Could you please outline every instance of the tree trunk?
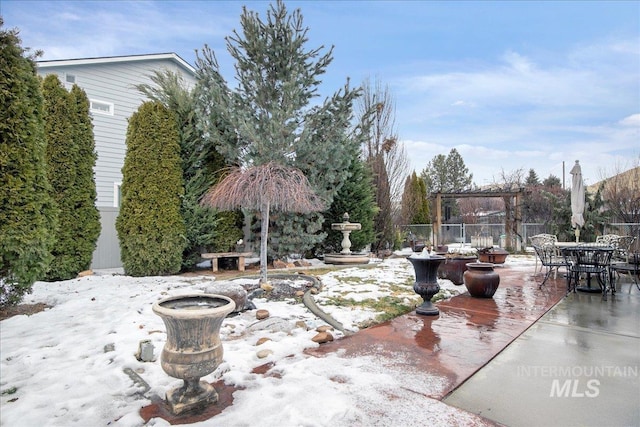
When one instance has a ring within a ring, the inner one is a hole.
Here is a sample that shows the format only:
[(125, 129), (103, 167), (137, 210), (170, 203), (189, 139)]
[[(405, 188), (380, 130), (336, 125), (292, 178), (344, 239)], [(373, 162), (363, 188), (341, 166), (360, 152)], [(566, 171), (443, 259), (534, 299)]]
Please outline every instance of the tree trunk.
[(269, 211), (270, 207), (268, 201), (263, 203), (261, 211), (261, 228), (260, 251), (260, 284), (267, 284), (267, 240), (269, 224)]

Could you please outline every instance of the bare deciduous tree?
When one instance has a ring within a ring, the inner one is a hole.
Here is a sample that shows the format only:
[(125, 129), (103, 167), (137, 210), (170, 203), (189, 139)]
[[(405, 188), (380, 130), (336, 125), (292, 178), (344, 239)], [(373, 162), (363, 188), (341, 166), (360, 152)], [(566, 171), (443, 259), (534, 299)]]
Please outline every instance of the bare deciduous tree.
[(203, 196), (202, 203), (223, 210), (233, 210), (239, 208), (244, 208), (261, 212), (260, 284), (267, 284), (267, 242), (270, 211), (306, 213), (324, 210), (324, 204), (314, 192), (305, 176), (300, 170), (282, 165), (274, 162), (264, 164), (250, 167), (245, 170), (238, 168), (230, 168), (226, 176)]
[(385, 242), (393, 242), (393, 220), (399, 221), (399, 211), (406, 178), (409, 173), (409, 162), (403, 145), (399, 143), (395, 122), (395, 104), (388, 87), (383, 85), (377, 80), (373, 85), (367, 78), (362, 85), (363, 95), (359, 100), (359, 114), (368, 124), (369, 134), (363, 148), (363, 155), (373, 171), (376, 194), (376, 202), (380, 210), (376, 218), (376, 231), (378, 235), (378, 248)]

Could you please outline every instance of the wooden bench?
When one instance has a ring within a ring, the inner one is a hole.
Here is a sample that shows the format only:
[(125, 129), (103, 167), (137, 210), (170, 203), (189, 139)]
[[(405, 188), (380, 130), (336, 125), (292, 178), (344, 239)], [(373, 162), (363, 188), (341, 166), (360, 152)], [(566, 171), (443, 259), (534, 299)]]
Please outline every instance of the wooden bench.
[(204, 253), (200, 255), (204, 259), (211, 259), (212, 265), (212, 271), (217, 273), (218, 269), (218, 258), (238, 258), (238, 271), (245, 271), (245, 257), (251, 256), (253, 254), (250, 252), (226, 252), (224, 253)]

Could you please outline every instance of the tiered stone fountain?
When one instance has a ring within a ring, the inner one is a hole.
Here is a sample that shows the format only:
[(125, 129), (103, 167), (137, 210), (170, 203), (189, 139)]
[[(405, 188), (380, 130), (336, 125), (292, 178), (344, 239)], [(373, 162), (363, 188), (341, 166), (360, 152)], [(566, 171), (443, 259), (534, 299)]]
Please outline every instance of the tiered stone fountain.
[(352, 231), (361, 230), (361, 223), (353, 223), (349, 222), (349, 216), (347, 212), (343, 216), (343, 222), (339, 223), (332, 223), (332, 230), (337, 230), (341, 231), (343, 235), (343, 239), (341, 243), (342, 251), (338, 254), (335, 253), (325, 254), (324, 258), (324, 262), (328, 264), (365, 264), (369, 263), (369, 257), (364, 254), (355, 254), (350, 251), (351, 244), (349, 236)]

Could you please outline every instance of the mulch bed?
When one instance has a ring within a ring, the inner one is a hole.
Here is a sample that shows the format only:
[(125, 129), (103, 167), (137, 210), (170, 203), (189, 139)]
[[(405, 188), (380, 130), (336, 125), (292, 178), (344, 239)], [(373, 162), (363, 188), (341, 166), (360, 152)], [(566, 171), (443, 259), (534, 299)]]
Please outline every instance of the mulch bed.
[(0, 321), (4, 320), (17, 315), (26, 315), (28, 316), (42, 311), (51, 307), (46, 304), (42, 303), (38, 303), (34, 304), (18, 304), (20, 305), (1, 307), (0, 310)]

